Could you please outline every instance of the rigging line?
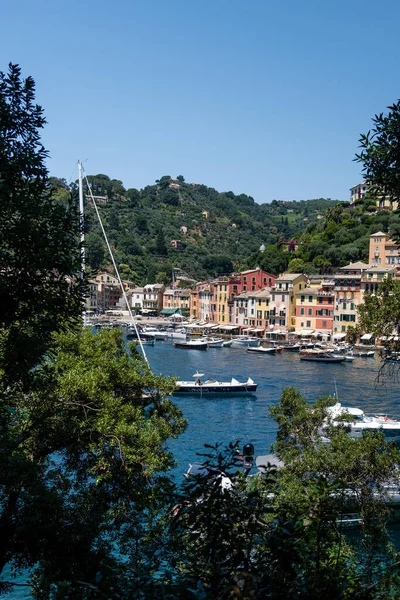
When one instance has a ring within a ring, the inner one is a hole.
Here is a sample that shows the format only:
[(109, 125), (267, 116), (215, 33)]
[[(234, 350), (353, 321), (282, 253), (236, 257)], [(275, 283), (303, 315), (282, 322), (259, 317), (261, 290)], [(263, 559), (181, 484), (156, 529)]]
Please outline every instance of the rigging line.
[(94, 197), (92, 191), (91, 186), (88, 180), (86, 173), (83, 168), (85, 180), (88, 187), (89, 193), (99, 221), (100, 226), (102, 230), (104, 238), (106, 242), (108, 249), (122, 292), (128, 311), (136, 333), (143, 356), (147, 365), (150, 367), (150, 365), (140, 337), (136, 322), (134, 318), (120, 276), (118, 269), (115, 262), (114, 256), (109, 243)]

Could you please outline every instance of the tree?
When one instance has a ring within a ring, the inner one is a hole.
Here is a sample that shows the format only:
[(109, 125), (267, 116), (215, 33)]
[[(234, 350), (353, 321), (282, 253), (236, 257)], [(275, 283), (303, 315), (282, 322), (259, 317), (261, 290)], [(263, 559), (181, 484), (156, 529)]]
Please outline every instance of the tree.
[[(347, 435), (346, 425), (328, 428), (331, 444), (322, 444), (319, 432), (328, 416), (327, 406), (335, 401), (325, 397), (311, 405), (292, 387), (282, 393), (280, 403), (269, 411), (279, 427), (275, 449), (282, 464), (278, 471), (267, 463), (262, 476), (246, 479), (238, 455), (238, 444), (230, 444), (226, 449), (208, 446), (203, 458), (203, 469), (200, 475), (189, 477), (174, 513), (174, 528), (179, 582), (182, 588), (196, 590), (197, 597), (274, 599), (289, 598), (343, 598), (388, 599), (396, 595), (399, 582), (397, 563), (398, 557), (389, 544), (385, 526), (388, 518), (382, 487), (396, 469), (398, 453), (394, 445), (385, 443), (381, 434), (374, 434), (355, 440)], [(359, 545), (345, 538), (341, 529), (341, 514), (359, 512), (362, 524)]]
[(86, 260), (87, 264), (95, 271), (99, 269), (102, 265), (105, 257), (105, 250), (103, 240), (98, 234), (94, 233), (90, 233), (85, 237)]
[(40, 142), (40, 131), (45, 123), (42, 108), (34, 103), (35, 85), (31, 76), (22, 81), (20, 67), (10, 64), (8, 74), (0, 73), (0, 240), (0, 365), (3, 386), (22, 377), (26, 378), (28, 374), (48, 348), (52, 331), (62, 330), (79, 322), (83, 301), (84, 285), (79, 275), (81, 258), (79, 243), (79, 216), (69, 197), (67, 206), (53, 199), (49, 188), (45, 163), (48, 154)]
[(162, 230), (160, 229), (157, 234), (156, 241), (156, 245), (155, 250), (157, 255), (161, 256), (165, 256), (168, 254), (167, 247), (165, 241), (164, 235)]
[(361, 163), (365, 181), (371, 194), (388, 196), (393, 201), (400, 201), (400, 100), (387, 108), (389, 112), (385, 116), (382, 112), (372, 119), (374, 126), (367, 134), (362, 134), (359, 141), (360, 153), (356, 154), (355, 160)]
[(181, 184), (184, 184), (185, 183), (185, 179), (183, 175), (178, 175), (177, 177), (177, 181)]
[(303, 260), (299, 258), (293, 258), (289, 263), (286, 271), (289, 273), (303, 273), (304, 271), (305, 264)]
[[(135, 544), (138, 550), (146, 545), (145, 529), (155, 517), (153, 512), (170, 487), (168, 481), (162, 474), (173, 465), (172, 455), (165, 448), (166, 440), (181, 433), (185, 426), (181, 413), (167, 397), (175, 387), (173, 378), (154, 376), (132, 344), (132, 352), (127, 354), (120, 331), (105, 331), (95, 335), (83, 327), (80, 332), (56, 335), (50, 356), (34, 371), (31, 390), (22, 396), (14, 389), (8, 389), (1, 400), (16, 409), (12, 412), (3, 411), (0, 435), (0, 574), (6, 562), (16, 569), (29, 567), (33, 569), (32, 583), (41, 598), (53, 598), (49, 589), (58, 589), (58, 597), (76, 599), (98, 597), (89, 593), (91, 584), (110, 588), (124, 571), (123, 549)], [(152, 567), (145, 568), (140, 561), (130, 567), (132, 579), (148, 578)], [(158, 561), (153, 544), (153, 566)], [(155, 541), (162, 533), (151, 530)]]

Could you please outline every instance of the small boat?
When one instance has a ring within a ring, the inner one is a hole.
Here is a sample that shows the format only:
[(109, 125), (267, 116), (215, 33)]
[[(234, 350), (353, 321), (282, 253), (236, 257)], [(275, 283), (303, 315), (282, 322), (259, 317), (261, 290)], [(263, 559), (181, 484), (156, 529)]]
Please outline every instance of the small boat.
[(248, 347), (246, 350), (247, 352), (265, 354), (274, 354), (277, 352), (279, 352), (279, 348), (273, 347), (269, 347), (267, 348), (259, 346), (261, 347)]
[(285, 352), (287, 351), (298, 352), (301, 348), (302, 347), (298, 344), (290, 344), (282, 346), (282, 348)]
[(195, 394), (200, 396), (213, 394), (220, 395), (222, 394), (227, 395), (236, 395), (240, 394), (243, 395), (254, 394), (257, 389), (257, 384), (249, 377), (246, 382), (240, 382), (233, 377), (230, 382), (223, 382), (212, 379), (202, 380), (203, 374), (198, 372), (193, 375), (194, 381), (176, 381), (177, 389), (173, 394)]
[[(153, 339), (141, 338), (140, 337), (140, 341), (142, 345), (154, 346), (155, 342), (154, 337)], [(139, 344), (139, 339), (138, 342)]]
[(358, 351), (354, 352), (353, 350), (352, 355), (355, 357), (364, 357), (362, 358), (369, 357), (374, 357), (375, 353), (374, 351)]
[(208, 346), (208, 345), (207, 341), (201, 340), (191, 340), (187, 341), (178, 341), (174, 342), (174, 346), (177, 348), (184, 349), (205, 350), (207, 350)]
[(300, 360), (305, 361), (321, 362), (328, 363), (340, 363), (345, 361), (347, 357), (343, 356), (335, 355), (323, 352), (316, 352), (314, 353), (308, 353), (300, 355)]
[(230, 340), (224, 341), (222, 345), (222, 347), (231, 347), (233, 343), (234, 340), (232, 339)]
[(234, 338), (232, 345), (235, 346), (239, 346), (256, 347), (260, 346), (260, 340), (261, 339), (248, 336), (241, 336), (235, 339)]
[(202, 338), (207, 342), (209, 348), (223, 347), (224, 343), (224, 339), (223, 338), (207, 337), (206, 338)]

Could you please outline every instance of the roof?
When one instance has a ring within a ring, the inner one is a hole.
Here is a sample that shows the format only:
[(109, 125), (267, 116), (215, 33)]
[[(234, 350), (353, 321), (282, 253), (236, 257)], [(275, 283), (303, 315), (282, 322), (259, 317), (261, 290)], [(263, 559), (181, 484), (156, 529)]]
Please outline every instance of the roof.
[(367, 263), (363, 263), (365, 262), (357, 261), (359, 262), (352, 263), (340, 268), (340, 271), (347, 270), (363, 270), (367, 269), (370, 265)]
[(384, 266), (374, 265), (365, 270), (365, 273), (388, 273), (397, 271), (397, 269), (395, 265), (389, 266)]
[(383, 237), (387, 236), (387, 234), (380, 231), (376, 233), (370, 235), (370, 237)]
[(289, 273), (281, 275), (277, 278), (276, 282), (289, 281), (293, 281), (299, 277), (304, 275), (301, 273)]
[(263, 289), (255, 291), (247, 291), (248, 297), (254, 298), (252, 297), (259, 298), (269, 298), (271, 294), (271, 288), (263, 288)]

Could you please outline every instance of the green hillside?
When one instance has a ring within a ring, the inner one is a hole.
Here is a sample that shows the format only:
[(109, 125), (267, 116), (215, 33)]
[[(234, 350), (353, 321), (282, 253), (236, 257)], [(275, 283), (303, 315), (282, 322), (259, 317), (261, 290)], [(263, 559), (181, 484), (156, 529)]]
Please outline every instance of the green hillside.
[[(244, 194), (236, 195), (230, 191), (221, 193), (204, 185), (185, 182), (182, 176), (174, 180), (165, 175), (153, 185), (141, 189), (125, 189), (121, 181), (111, 179), (105, 175), (89, 176), (93, 194), (106, 199), (107, 203), (98, 205), (111, 244), (123, 275), (139, 283), (154, 281), (168, 281), (173, 267), (178, 267), (194, 278), (200, 279), (250, 267), (258, 260), (258, 252), (261, 245), (266, 246), (265, 259), (273, 248), (281, 259), (270, 262), (269, 270), (277, 272), (285, 268), (288, 256), (279, 247), (279, 243), (299, 237), (307, 226), (317, 224), (318, 216), (339, 202), (328, 199), (319, 199), (296, 202), (274, 201), (269, 204), (257, 204), (253, 198)], [(96, 270), (107, 266), (110, 262), (94, 210), (90, 205), (85, 208), (87, 260), (90, 267)], [(70, 191), (77, 195), (77, 185), (67, 186), (64, 180), (52, 178), (51, 183), (60, 199)], [(172, 239), (182, 243), (182, 250), (175, 249), (171, 243)]]

